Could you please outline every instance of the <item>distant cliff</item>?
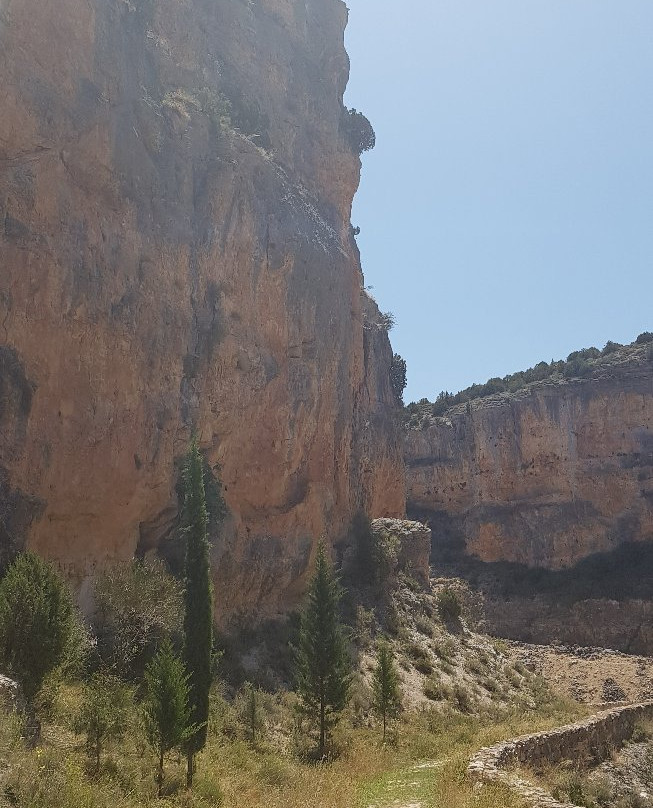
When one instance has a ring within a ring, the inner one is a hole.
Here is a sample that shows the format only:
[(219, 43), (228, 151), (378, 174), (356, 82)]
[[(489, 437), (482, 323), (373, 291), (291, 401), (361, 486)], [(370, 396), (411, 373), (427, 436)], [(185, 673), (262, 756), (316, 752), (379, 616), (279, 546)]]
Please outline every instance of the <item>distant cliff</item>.
[[(651, 574), (639, 564), (653, 546), (653, 363), (650, 345), (635, 345), (610, 354), (609, 360), (592, 365), (586, 379), (554, 377), (513, 392), (477, 399), (447, 410), (443, 416), (423, 419), (423, 428), (406, 430), (407, 499), (410, 516), (428, 519), (433, 532), (433, 562), (462, 570), (504, 597), (530, 597), (563, 591), (573, 601), (589, 597), (619, 599), (653, 597), (653, 587), (644, 584)], [(514, 634), (523, 634), (544, 620), (549, 606), (543, 602), (529, 612), (524, 606), (502, 607), (496, 618)], [(536, 631), (536, 639), (545, 639), (555, 631), (564, 636), (568, 609), (554, 615), (553, 623)], [(613, 558), (611, 577), (590, 560)], [(629, 585), (621, 573), (625, 564), (634, 576)]]
[(361, 146), (342, 102), (349, 65), (342, 38), (348, 15), (342, 0), (94, 0), (6, 0), (0, 12), (0, 72), (3, 76), (0, 152), (0, 543), (5, 559), (25, 544), (58, 561), (81, 583), (108, 560), (128, 558), (174, 540), (179, 463), (194, 428), (223, 489), (230, 516), (212, 551), (220, 615), (272, 610), (297, 598), (317, 538), (340, 539), (359, 506), (376, 518), (404, 513), (403, 467), (389, 375), (392, 353), (382, 319), (366, 293), (350, 222), (351, 203), (359, 181)]

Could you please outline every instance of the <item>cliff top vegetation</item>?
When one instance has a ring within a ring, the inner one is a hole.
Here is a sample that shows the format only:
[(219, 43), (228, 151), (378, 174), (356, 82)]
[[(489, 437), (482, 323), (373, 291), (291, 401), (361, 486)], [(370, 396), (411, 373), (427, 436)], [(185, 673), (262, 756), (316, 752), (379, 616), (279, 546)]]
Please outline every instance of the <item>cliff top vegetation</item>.
[(443, 390), (432, 403), (426, 397), (418, 402), (412, 402), (405, 407), (406, 424), (410, 428), (419, 428), (427, 424), (430, 419), (442, 416), (454, 407), (482, 398), (502, 393), (509, 394), (515, 393), (533, 384), (547, 381), (560, 383), (566, 380), (590, 378), (616, 365), (634, 362), (653, 361), (653, 332), (646, 331), (639, 335), (633, 343), (625, 346), (609, 340), (602, 350), (595, 347), (586, 348), (570, 353), (566, 359), (548, 362), (543, 361), (528, 369), (501, 377), (493, 377), (483, 384), (475, 384), (455, 394)]

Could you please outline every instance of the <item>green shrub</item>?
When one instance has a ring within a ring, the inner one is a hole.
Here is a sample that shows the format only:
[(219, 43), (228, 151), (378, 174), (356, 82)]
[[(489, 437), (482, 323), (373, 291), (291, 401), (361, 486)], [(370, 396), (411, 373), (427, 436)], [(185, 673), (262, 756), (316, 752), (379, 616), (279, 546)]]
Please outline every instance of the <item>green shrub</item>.
[(392, 360), (390, 370), (390, 380), (393, 393), (396, 401), (399, 405), (403, 405), (403, 394), (407, 384), (407, 369), (406, 362), (399, 354), (395, 353)]
[(46, 676), (63, 663), (67, 654), (71, 653), (72, 642), (79, 635), (75, 628), (77, 622), (69, 589), (54, 567), (30, 552), (18, 556), (8, 570), (0, 585), (0, 655), (4, 668), (20, 682), (25, 697), (29, 703), (33, 702)]
[(459, 621), (462, 613), (462, 609), (459, 597), (453, 589), (447, 587), (438, 592), (436, 599), (438, 613), (442, 621), (446, 623), (451, 623)]
[(459, 683), (453, 686), (453, 700), (458, 709), (462, 712), (466, 713), (471, 711), (471, 697), (467, 688)]
[(635, 339), (636, 344), (644, 344), (653, 342), (653, 332), (646, 331), (642, 333), (637, 336), (636, 341)]
[(431, 676), (424, 680), (422, 687), (424, 695), (429, 699), (433, 701), (443, 701), (451, 698), (452, 694), (452, 691), (434, 676)]
[(183, 604), (180, 586), (159, 561), (145, 560), (116, 565), (107, 569), (98, 579), (95, 586), (95, 610), (93, 624), (97, 639), (97, 650), (105, 666), (116, 673), (129, 679), (139, 679), (159, 645), (167, 639), (176, 640), (180, 637), (183, 617)]
[(609, 340), (604, 347), (602, 351), (602, 356), (610, 355), (614, 353), (624, 346), (620, 344)]
[(344, 110), (342, 119), (341, 130), (345, 138), (355, 153), (360, 155), (364, 152), (374, 148), (376, 141), (376, 136), (373, 128), (369, 120), (363, 114), (352, 108)]
[(432, 622), (427, 618), (420, 615), (415, 619), (415, 624), (417, 631), (427, 637), (432, 637), (434, 628)]

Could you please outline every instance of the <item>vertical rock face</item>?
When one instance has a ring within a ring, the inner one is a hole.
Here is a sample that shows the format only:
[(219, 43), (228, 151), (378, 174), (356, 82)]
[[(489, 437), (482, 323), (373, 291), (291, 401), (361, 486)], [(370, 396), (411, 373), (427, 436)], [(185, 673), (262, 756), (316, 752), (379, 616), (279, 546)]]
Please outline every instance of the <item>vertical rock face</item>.
[(432, 562), (438, 568), (463, 575), (484, 589), (488, 598), (487, 619), (492, 632), (525, 640), (607, 646), (642, 653), (653, 653), (653, 641), (648, 627), (653, 606), (653, 580), (649, 572), (653, 556), (653, 366), (650, 347), (641, 346), (584, 380), (537, 383), (517, 393), (493, 396), (453, 408), (424, 429), (406, 431), (406, 452), (408, 513), (413, 517), (428, 520), (433, 532)]
[(0, 153), (0, 537), (5, 553), (26, 544), (83, 578), (107, 561), (154, 549), (169, 537), (177, 513), (176, 475), (192, 429), (196, 429), (210, 465), (219, 471), (230, 516), (213, 552), (221, 617), (240, 610), (261, 612), (287, 603), (298, 593), (317, 537), (339, 538), (359, 506), (374, 516), (401, 516), (404, 510), (403, 470), (389, 375), (392, 352), (375, 305), (363, 294), (359, 257), (350, 227), (351, 201), (358, 185), (360, 160), (344, 133), (342, 98), (349, 70), (342, 38), (348, 12), (340, 0), (13, 0), (0, 0), (0, 72), (3, 76)]
[(653, 368), (642, 347), (640, 356), (588, 380), (534, 385), (521, 392), (488, 398), (457, 407), (426, 429), (407, 432), (406, 459), (408, 470), (407, 496), (410, 509), (416, 512), (429, 511), (441, 525), (439, 540), (464, 543), (465, 553), (486, 562), (511, 562), (554, 570), (570, 567), (594, 553), (610, 551), (626, 542), (653, 541)]

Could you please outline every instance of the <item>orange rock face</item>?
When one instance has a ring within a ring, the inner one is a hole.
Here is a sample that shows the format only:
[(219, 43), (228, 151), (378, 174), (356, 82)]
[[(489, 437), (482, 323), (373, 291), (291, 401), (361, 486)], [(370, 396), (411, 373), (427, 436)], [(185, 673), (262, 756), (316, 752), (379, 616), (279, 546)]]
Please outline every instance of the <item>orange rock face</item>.
[(496, 396), (456, 408), (424, 430), (409, 430), (406, 441), (408, 511), (423, 518), (430, 515), (435, 541), (457, 545), (468, 555), (486, 562), (509, 562), (555, 570), (571, 567), (592, 554), (611, 551), (625, 543), (653, 541), (653, 366), (643, 346), (632, 360), (614, 366), (594, 378), (582, 381), (538, 384), (516, 394)]
[(0, 7), (0, 73), (3, 77), (0, 130), (0, 536), (5, 555), (26, 544), (58, 562), (81, 581), (109, 559), (125, 559), (171, 540), (177, 509), (178, 467), (194, 428), (212, 466), (218, 466), (230, 515), (213, 551), (219, 616), (273, 610), (293, 601), (300, 589), (317, 538), (340, 539), (357, 507), (375, 516), (402, 516), (404, 511), (403, 467), (389, 376), (392, 351), (375, 306), (364, 294), (359, 258), (350, 225), (351, 202), (359, 181), (360, 160), (342, 132), (342, 98), (349, 70), (342, 38), (348, 13), (341, 0), (57, 0), (6, 0)]

